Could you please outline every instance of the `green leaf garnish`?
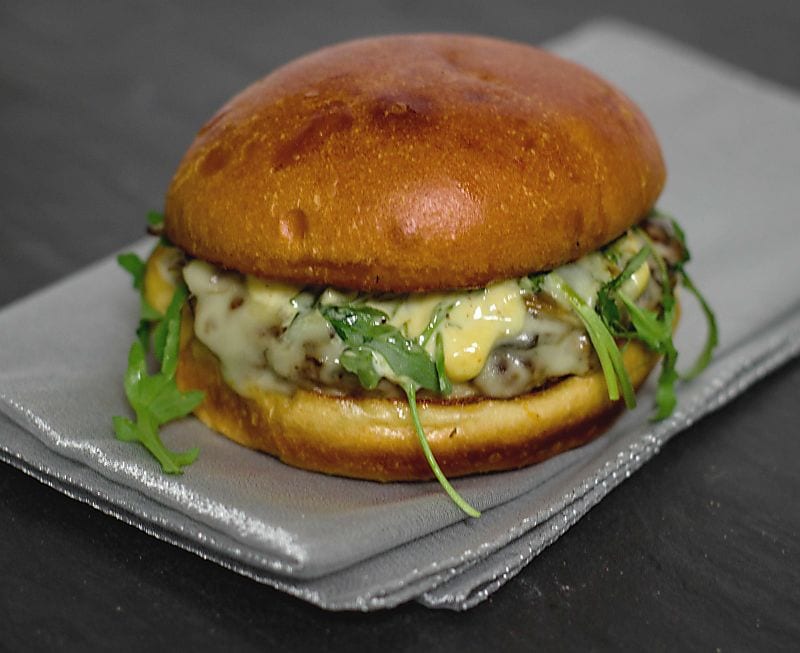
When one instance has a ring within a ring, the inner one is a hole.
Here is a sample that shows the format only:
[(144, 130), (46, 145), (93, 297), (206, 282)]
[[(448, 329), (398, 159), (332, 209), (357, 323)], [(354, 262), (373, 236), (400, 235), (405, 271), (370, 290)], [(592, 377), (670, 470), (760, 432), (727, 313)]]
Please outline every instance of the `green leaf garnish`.
[(650, 247), (645, 247), (629, 260), (620, 274), (602, 286), (598, 293), (596, 307), (597, 311), (615, 337), (625, 337), (629, 335), (622, 324), (622, 316), (614, 296), (626, 281), (637, 271), (648, 258), (650, 254)]
[(435, 350), (435, 365), (438, 377), (439, 385), (439, 393), (446, 397), (452, 393), (452, 385), (446, 373), (444, 357), (444, 352), (443, 339), (440, 331), (436, 333)]
[(382, 356), (396, 376), (413, 379), (418, 386), (433, 391), (438, 391), (439, 382), (435, 364), (427, 352), (415, 342), (405, 339), (402, 335), (386, 334), (377, 337), (370, 341), (367, 346)]
[(331, 324), (339, 336), (346, 342), (356, 345), (362, 344), (378, 335), (394, 328), (388, 325), (388, 315), (382, 311), (365, 305), (355, 306), (351, 304), (346, 306), (327, 305), (320, 308), (321, 313)]
[(635, 272), (647, 261), (651, 254), (651, 249), (648, 244), (640, 250), (628, 261), (620, 274), (616, 277), (607, 283), (601, 288), (601, 292), (611, 293), (620, 289), (623, 284), (632, 277)]
[(690, 380), (696, 377), (708, 366), (714, 349), (717, 345), (719, 340), (718, 327), (715, 315), (709, 304), (687, 273), (684, 266), (691, 260), (691, 254), (686, 241), (685, 233), (676, 220), (672, 217), (660, 212), (655, 212), (657, 216), (661, 217), (670, 221), (673, 230), (683, 249), (683, 257), (676, 267), (676, 272), (680, 277), (683, 284), (696, 298), (706, 319), (707, 329), (706, 339), (703, 348), (695, 361), (687, 372), (680, 375), (683, 380)]
[[(626, 265), (622, 273), (604, 285), (598, 293), (597, 310), (603, 321), (615, 337), (641, 341), (650, 349), (662, 355), (661, 371), (657, 383), (655, 420), (664, 419), (672, 413), (677, 403), (675, 387), (680, 377), (687, 380), (698, 375), (710, 362), (712, 352), (718, 341), (718, 332), (715, 317), (710, 307), (685, 271), (684, 266), (691, 258), (683, 231), (674, 219), (670, 219), (673, 230), (681, 245), (683, 254), (679, 262), (670, 266), (659, 252), (655, 244), (644, 230), (636, 228), (636, 233), (647, 243)], [(675, 322), (677, 306), (670, 276), (670, 269), (679, 276), (683, 284), (699, 301), (708, 325), (707, 336), (703, 349), (694, 364), (686, 374), (680, 375), (676, 369), (678, 354), (672, 339), (672, 328)], [(623, 283), (650, 257), (654, 260), (659, 283), (662, 290), (661, 311), (657, 312), (644, 309), (621, 291)], [(625, 327), (620, 307), (624, 308), (633, 330)], [(666, 218), (664, 214), (655, 211), (651, 214), (655, 217)]]
[[(446, 395), (453, 389), (444, 369), (443, 347), (441, 336), (437, 331), (436, 356), (433, 360), (419, 342), (405, 338), (400, 330), (388, 323), (388, 316), (380, 310), (364, 305), (351, 305), (341, 306), (322, 306), (320, 310), (347, 347), (340, 359), (342, 366), (358, 376), (360, 383), (367, 389), (374, 389), (383, 376), (375, 367), (376, 356), (380, 357), (391, 370), (391, 379), (405, 391), (411, 413), (413, 425), (425, 457), (434, 475), (448, 495), (458, 507), (471, 517), (479, 517), (480, 513), (462, 498), (445, 477), (434, 457), (419, 419), (416, 398), (417, 388), (423, 388)], [(442, 317), (449, 308), (441, 310)], [(435, 323), (430, 333), (437, 328)]]
[(340, 360), (342, 366), (348, 371), (357, 375), (360, 382), (363, 387), (369, 390), (375, 389), (383, 376), (375, 370), (375, 364), (373, 351), (366, 347), (358, 346), (353, 348), (345, 350), (342, 354)]
[(666, 313), (660, 315), (654, 311), (647, 310), (640, 307), (626, 295), (620, 292), (618, 296), (625, 306), (635, 331), (629, 338), (641, 340), (647, 347), (663, 356), (661, 372), (657, 383), (656, 400), (657, 409), (653, 419), (657, 421), (665, 418), (671, 414), (677, 402), (675, 387), (678, 377), (675, 368), (678, 354), (672, 340), (672, 323), (671, 316)]
[(635, 393), (623, 362), (622, 355), (609, 329), (600, 317), (567, 282), (554, 272), (549, 275), (557, 290), (564, 294), (583, 323), (596, 352), (602, 368), (608, 389), (609, 397), (612, 401), (619, 399), (621, 390), (626, 406), (632, 409), (636, 404)]
[(676, 369), (677, 351), (673, 348), (663, 357), (661, 372), (658, 379), (655, 398), (656, 404), (656, 411), (652, 418), (653, 421), (660, 421), (671, 415), (677, 403), (677, 399), (675, 391), (676, 384), (679, 378)]
[(383, 357), (391, 369), (397, 376), (411, 379), (420, 387), (437, 392), (439, 384), (436, 368), (428, 353), (417, 343), (404, 337), (400, 330), (388, 324), (388, 316), (382, 311), (366, 306), (349, 306), (325, 306), (321, 308), (322, 314), (349, 348), (357, 349), (361, 347), (371, 350)]
[(180, 324), (180, 318), (181, 310), (188, 294), (187, 289), (181, 285), (174, 292), (173, 297), (167, 310), (162, 319), (158, 321), (153, 332), (153, 352), (156, 358), (159, 362), (163, 362), (165, 355), (169, 330), (174, 323)]
[(134, 289), (139, 290), (143, 288), (144, 277), (146, 268), (146, 264), (137, 254), (129, 252), (121, 254), (117, 256), (117, 261), (120, 266), (131, 274)]
[(144, 281), (146, 270), (146, 264), (137, 254), (128, 252), (118, 255), (117, 260), (119, 265), (131, 274), (134, 289), (138, 290), (140, 294), (140, 320), (136, 330), (137, 337), (146, 352), (149, 348), (150, 332), (152, 323), (160, 320), (163, 316), (147, 302), (144, 296)]
[(135, 332), (137, 339), (146, 353), (149, 350), (150, 340), (150, 321), (141, 318)]
[(434, 363), (438, 379), (438, 392), (444, 396), (449, 396), (452, 392), (452, 385), (446, 373), (444, 357), (444, 348), (441, 332), (437, 330), (444, 321), (448, 313), (453, 308), (455, 301), (443, 301), (438, 305), (425, 329), (418, 338), (418, 342), (421, 347), (425, 347), (430, 338), (435, 334), (434, 353)]
[[(655, 422), (669, 417), (677, 404), (675, 389), (679, 376), (676, 370), (678, 353), (672, 341), (672, 330), (676, 317), (676, 303), (673, 286), (670, 277), (669, 267), (653, 241), (643, 229), (637, 229), (636, 233), (646, 242), (656, 266), (662, 294), (660, 315), (652, 316), (650, 322), (645, 322), (642, 313), (635, 310), (639, 307), (628, 301), (628, 311), (636, 331), (629, 337), (641, 339), (653, 350), (663, 355), (655, 396), (656, 412), (652, 418)], [(651, 338), (651, 343), (647, 343), (647, 337)], [(684, 247), (684, 253), (689, 253)], [(624, 301), (628, 298), (620, 298)]]
[(414, 427), (421, 447), (428, 464), (442, 487), (454, 503), (464, 512), (471, 517), (479, 518), (482, 514), (465, 500), (461, 496), (450, 483), (440, 468), (431, 450), (419, 418), (416, 400), (416, 391), (413, 383), (405, 381), (400, 384), (406, 394)]
[(163, 225), (164, 217), (162, 213), (155, 211), (149, 211), (147, 214), (147, 221), (149, 225), (153, 227), (157, 227)]
[(182, 468), (192, 463), (200, 452), (196, 447), (184, 452), (175, 452), (167, 449), (160, 438), (158, 429), (163, 424), (186, 416), (200, 404), (204, 395), (198, 391), (183, 392), (179, 390), (175, 381), (179, 346), (181, 316), (180, 311), (186, 296), (186, 289), (179, 288), (168, 312), (159, 326), (163, 325), (164, 341), (161, 353), (161, 367), (159, 372), (151, 375), (147, 369), (145, 348), (138, 339), (131, 347), (124, 382), (125, 393), (136, 416), (135, 422), (125, 417), (116, 416), (112, 419), (117, 439), (128, 442), (139, 442), (159, 461), (164, 472), (172, 474), (182, 473)]
[[(137, 337), (130, 349), (124, 383), (127, 398), (136, 416), (136, 422), (121, 416), (113, 416), (113, 425), (117, 439), (128, 442), (139, 442), (157, 459), (166, 473), (177, 474), (198, 457), (199, 449), (193, 448), (184, 452), (175, 452), (166, 448), (159, 436), (159, 427), (166, 423), (186, 416), (196, 408), (203, 399), (203, 393), (198, 391), (183, 392), (178, 389), (175, 378), (177, 368), (182, 310), (188, 294), (186, 287), (182, 285), (177, 288), (164, 316), (147, 302), (144, 295), (144, 282), (147, 264), (135, 253), (125, 253), (116, 257), (120, 266), (131, 274), (134, 288), (140, 293), (140, 320), (136, 333)], [(161, 364), (160, 371), (152, 375), (148, 373), (146, 358), (152, 331), (156, 358)], [(163, 222), (163, 214), (151, 212), (146, 216), (150, 226), (159, 227)]]
[(674, 349), (671, 339), (671, 325), (666, 323), (657, 312), (640, 307), (624, 293), (620, 292), (616, 295), (626, 308), (634, 329), (634, 333), (629, 333), (629, 337), (641, 340), (647, 347), (656, 352), (663, 354)]
[(141, 308), (141, 319), (145, 321), (152, 322), (159, 320), (161, 320), (164, 316), (147, 302), (142, 295)]
[(707, 325), (707, 334), (703, 349), (689, 370), (680, 376), (685, 380), (690, 380), (696, 377), (708, 366), (714, 349), (718, 343), (718, 328), (716, 318), (706, 299), (700, 292), (683, 267), (683, 265), (680, 265), (678, 271), (681, 277), (683, 285), (693, 294), (699, 303), (706, 319)]

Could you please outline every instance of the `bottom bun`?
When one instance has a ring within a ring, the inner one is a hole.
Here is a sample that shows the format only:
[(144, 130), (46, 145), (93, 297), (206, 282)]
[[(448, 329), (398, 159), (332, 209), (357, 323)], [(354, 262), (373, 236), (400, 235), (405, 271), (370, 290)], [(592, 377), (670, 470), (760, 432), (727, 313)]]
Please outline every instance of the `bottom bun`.
[[(194, 337), (189, 315), (185, 315), (177, 379), (180, 389), (197, 389), (205, 392), (205, 400), (194, 412), (205, 424), (242, 445), (274, 455), (291, 466), (335, 475), (382, 481), (421, 480), (433, 478), (412, 425), (407, 403), (403, 400), (338, 397), (299, 389), (292, 395), (259, 390), (252, 399), (237, 394), (224, 380), (217, 357)], [(517, 398), (445, 403), (419, 401), (420, 418), (432, 450), (442, 470), (448, 477), (518, 468), (538, 462), (585, 443), (606, 431), (625, 406), (622, 400), (610, 401), (602, 371), (581, 377), (567, 377), (543, 389)], [(624, 347), (623, 359), (634, 388), (641, 386), (660, 357), (634, 341)]]

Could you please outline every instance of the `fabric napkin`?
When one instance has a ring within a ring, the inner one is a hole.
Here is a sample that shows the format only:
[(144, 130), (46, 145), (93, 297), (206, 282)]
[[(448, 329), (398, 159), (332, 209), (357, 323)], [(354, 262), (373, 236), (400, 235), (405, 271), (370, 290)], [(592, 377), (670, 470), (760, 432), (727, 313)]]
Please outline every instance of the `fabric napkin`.
[[(653, 382), (646, 386), (636, 410), (626, 414), (610, 432), (586, 446), (524, 470), (459, 479), (453, 485), (485, 514), (478, 520), (466, 519), (435, 483), (382, 484), (329, 477), (297, 470), (220, 438), (192, 419), (165, 428), (164, 438), (173, 448), (200, 446), (201, 458), (180, 477), (166, 476), (143, 449), (114, 439), (110, 416), (128, 413), (121, 383), (139, 305), (126, 277), (111, 257), (0, 312), (0, 458), (53, 487), (158, 537), (238, 572), (329, 609), (376, 609), (415, 599), (429, 606), (466, 609), (486, 598), (655, 453), (667, 439), (703, 415), (719, 407), (800, 350), (800, 261), (796, 226), (800, 201), (800, 97), (642, 30), (614, 22), (593, 23), (550, 44), (556, 52), (583, 63), (623, 88), (649, 115), (664, 147), (671, 178), (659, 206), (679, 217), (695, 257), (689, 270), (715, 309), (721, 326), (721, 343), (712, 366), (693, 383), (680, 386), (678, 410), (665, 422), (651, 423)], [(698, 306), (686, 294), (677, 341), (685, 365), (700, 348), (705, 328)]]

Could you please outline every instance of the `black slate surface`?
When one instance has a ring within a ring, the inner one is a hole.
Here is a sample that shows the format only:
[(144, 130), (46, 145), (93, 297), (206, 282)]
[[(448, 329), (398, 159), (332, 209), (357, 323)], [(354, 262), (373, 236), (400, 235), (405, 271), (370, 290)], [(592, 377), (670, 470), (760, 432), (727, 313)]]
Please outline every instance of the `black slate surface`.
[[(504, 650), (615, 649), (793, 650), (800, 639), (800, 476), (799, 472), (800, 361), (793, 361), (721, 411), (684, 432), (486, 603), (465, 614), (426, 610), (414, 604), (375, 614), (326, 613), (160, 542), (53, 491), (8, 466), (0, 466), (0, 650), (104, 649), (285, 650)], [(768, 78), (800, 90), (800, 4), (793, 2), (732, 3), (723, 1), (646, 4), (632, 1), (603, 4), (574, 2), (412, 3), (391, 2), (239, 3), (188, 2), (163, 4), (3, 2), (0, 12), (0, 306), (72, 272), (141, 236), (143, 213), (159, 206), (170, 175), (197, 128), (229, 95), (278, 64), (323, 44), (365, 34), (425, 30), (472, 31), (537, 42), (550, 38), (593, 17), (611, 15), (644, 25)]]

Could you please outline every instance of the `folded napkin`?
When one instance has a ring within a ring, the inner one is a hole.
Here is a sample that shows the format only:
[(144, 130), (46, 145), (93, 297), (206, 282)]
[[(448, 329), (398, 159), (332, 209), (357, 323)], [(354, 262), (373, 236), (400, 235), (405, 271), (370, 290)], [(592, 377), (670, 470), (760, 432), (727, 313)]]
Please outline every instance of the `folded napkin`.
[[(795, 95), (636, 28), (607, 22), (592, 24), (551, 44), (558, 53), (586, 64), (627, 91), (651, 119), (663, 143), (671, 179), (660, 205), (680, 218), (695, 256), (689, 270), (718, 313), (722, 342), (711, 367), (693, 383), (680, 386), (678, 410), (665, 422), (651, 423), (653, 382), (645, 386), (637, 409), (625, 415), (610, 432), (586, 446), (527, 469), (455, 480), (458, 491), (484, 513), (480, 520), (465, 519), (436, 483), (383, 484), (329, 477), (297, 470), (219, 437), (192, 418), (165, 428), (164, 438), (172, 448), (200, 446), (201, 458), (180, 477), (166, 476), (143, 449), (114, 439), (110, 416), (128, 413), (121, 382), (139, 306), (126, 275), (109, 258), (0, 312), (0, 457), (49, 485), (145, 531), (231, 569), (329, 609), (375, 609), (415, 599), (429, 606), (465, 609), (486, 598), (655, 453), (670, 436), (726, 402), (800, 350), (800, 261), (796, 226), (800, 195), (800, 100)], [(677, 341), (684, 366), (701, 347), (705, 329), (698, 307), (686, 294)]]

